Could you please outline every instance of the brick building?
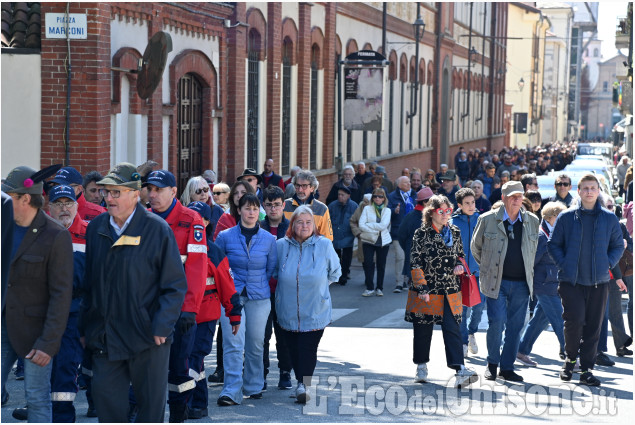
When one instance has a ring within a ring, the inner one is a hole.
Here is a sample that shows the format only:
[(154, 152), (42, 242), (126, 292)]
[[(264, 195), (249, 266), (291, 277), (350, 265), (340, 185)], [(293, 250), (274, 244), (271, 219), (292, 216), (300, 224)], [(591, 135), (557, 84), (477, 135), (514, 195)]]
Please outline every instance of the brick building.
[[(265, 159), (273, 157), (278, 172), (286, 175), (294, 164), (314, 170), (324, 186), (333, 183), (342, 164), (363, 160), (376, 160), (386, 166), (389, 177), (396, 177), (404, 166), (427, 168), (451, 161), (459, 146), (500, 149), (505, 141), (504, 104), (506, 61), (507, 3), (418, 3), (425, 28), (416, 63), (413, 24), (417, 18), (417, 3), (386, 3), (386, 53), (382, 45), (383, 3), (282, 3), (69, 3), (26, 3), (3, 3), (2, 96), (2, 175), (18, 163), (41, 167), (68, 160), (83, 173), (95, 169), (103, 173), (120, 160), (139, 164), (151, 158), (177, 174), (181, 183), (209, 168), (216, 170), (221, 180), (232, 181), (247, 165), (261, 170)], [(379, 51), (389, 59), (383, 132), (345, 131), (340, 121), (342, 104), (340, 59), (363, 48)], [(136, 94), (137, 73), (125, 71), (135, 69), (151, 37), (161, 30), (170, 34), (172, 45), (160, 85), (146, 101)], [(86, 39), (53, 39), (46, 36), (45, 15), (53, 13), (86, 15), (87, 33)], [(32, 32), (35, 12), (17, 8), (36, 5), (41, 16), (41, 44), (20, 45), (21, 19)], [(66, 144), (66, 113), (70, 109), (68, 139)], [(415, 68), (418, 72), (417, 99), (414, 95)], [(417, 115), (407, 119), (416, 102)]]

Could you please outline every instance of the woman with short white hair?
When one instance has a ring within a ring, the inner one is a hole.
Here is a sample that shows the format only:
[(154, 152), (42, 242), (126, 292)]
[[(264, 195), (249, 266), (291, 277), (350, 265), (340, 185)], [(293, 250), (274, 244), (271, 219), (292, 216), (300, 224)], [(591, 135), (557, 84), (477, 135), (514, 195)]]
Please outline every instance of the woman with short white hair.
[(204, 178), (200, 176), (196, 176), (191, 178), (186, 185), (185, 189), (184, 189), (180, 199), (182, 204), (187, 207), (190, 203), (198, 201), (211, 205), (210, 196), (210, 190), (209, 186), (207, 182)]

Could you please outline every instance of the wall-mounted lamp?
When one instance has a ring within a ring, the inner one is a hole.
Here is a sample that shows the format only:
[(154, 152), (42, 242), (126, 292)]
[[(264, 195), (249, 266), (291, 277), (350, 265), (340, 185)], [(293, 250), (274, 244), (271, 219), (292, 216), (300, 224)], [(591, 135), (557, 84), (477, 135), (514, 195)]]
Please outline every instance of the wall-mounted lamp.
[(518, 82), (519, 91), (522, 91), (524, 87), (525, 83), (523, 78), (521, 77), (519, 81)]

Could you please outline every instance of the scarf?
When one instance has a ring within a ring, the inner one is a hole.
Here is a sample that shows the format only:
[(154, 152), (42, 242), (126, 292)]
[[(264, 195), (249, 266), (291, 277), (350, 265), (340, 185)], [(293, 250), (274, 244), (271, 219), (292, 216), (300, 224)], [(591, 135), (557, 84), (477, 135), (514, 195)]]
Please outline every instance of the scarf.
[(405, 193), (407, 192), (400, 191), (405, 203), (405, 214), (407, 214), (413, 210), (414, 210), (414, 205), (411, 198), (410, 193)]
[(383, 204), (379, 205), (378, 205), (373, 202), (374, 210), (376, 214), (377, 217), (381, 219), (381, 216), (384, 205)]
[(432, 225), (433, 229), (438, 232), (441, 236), (446, 247), (452, 247), (453, 245), (453, 240), (452, 233), (450, 230), (449, 226), (445, 226), (439, 231), (433, 223)]

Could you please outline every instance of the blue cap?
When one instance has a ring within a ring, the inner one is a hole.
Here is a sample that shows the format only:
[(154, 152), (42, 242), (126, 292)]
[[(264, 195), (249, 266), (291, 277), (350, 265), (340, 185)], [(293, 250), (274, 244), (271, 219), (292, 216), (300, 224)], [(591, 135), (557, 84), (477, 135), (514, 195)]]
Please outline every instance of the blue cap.
[(176, 187), (176, 181), (174, 175), (170, 172), (166, 170), (155, 170), (148, 175), (146, 180), (143, 184), (144, 187), (151, 184), (159, 188), (170, 187)]
[(71, 167), (64, 167), (59, 170), (51, 181), (63, 185), (69, 185), (74, 184), (83, 185), (83, 177), (75, 168)]
[(73, 188), (67, 185), (62, 184), (54, 187), (49, 190), (48, 194), (49, 198), (49, 202), (55, 202), (57, 199), (65, 197), (70, 199), (76, 202), (75, 192)]
[(211, 221), (211, 209), (209, 205), (200, 201), (195, 201), (190, 203), (187, 207), (188, 208), (198, 212), (201, 217), (208, 220), (209, 221)]

